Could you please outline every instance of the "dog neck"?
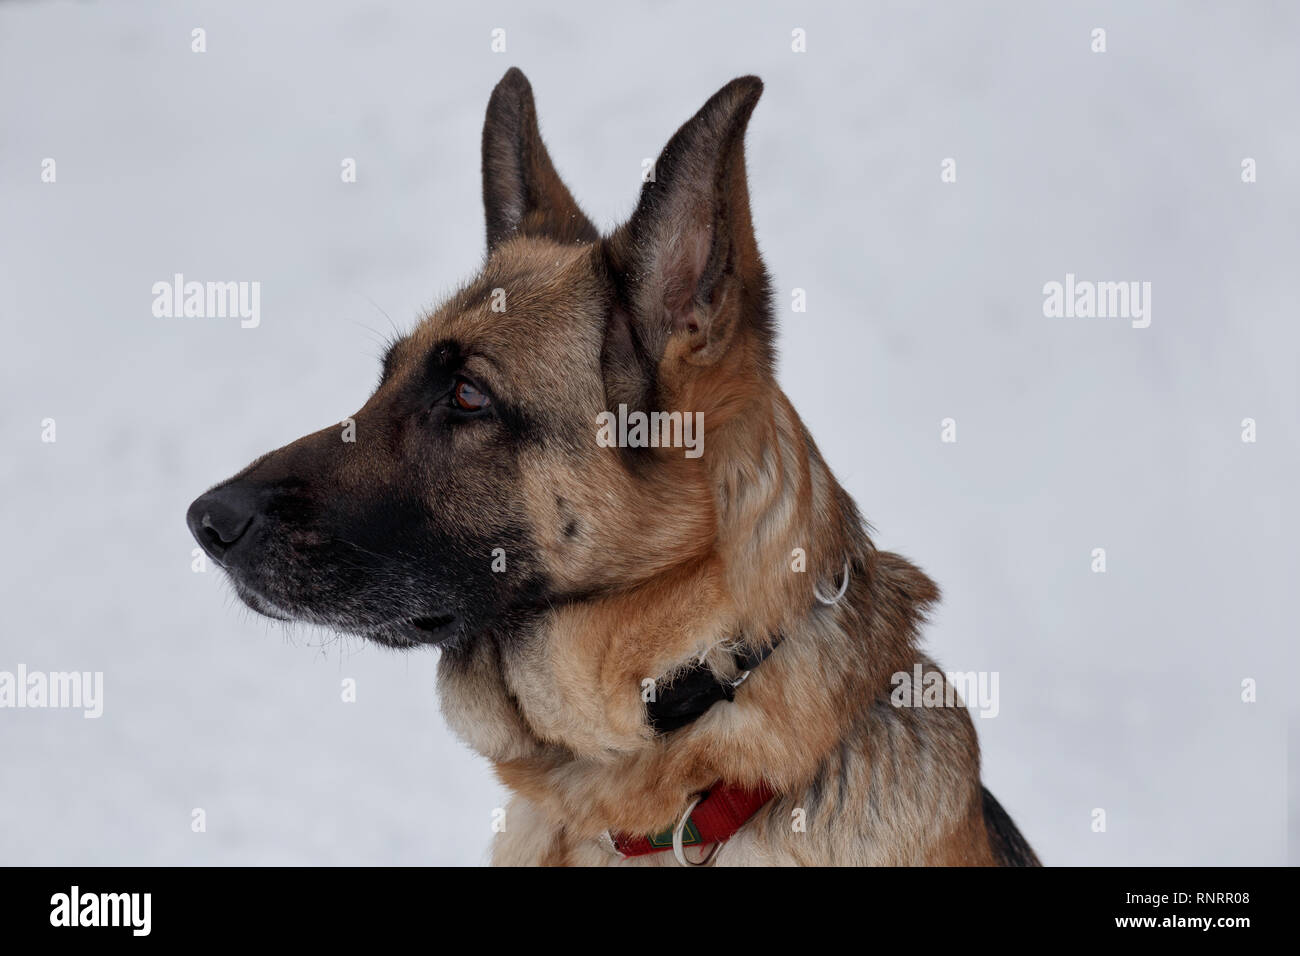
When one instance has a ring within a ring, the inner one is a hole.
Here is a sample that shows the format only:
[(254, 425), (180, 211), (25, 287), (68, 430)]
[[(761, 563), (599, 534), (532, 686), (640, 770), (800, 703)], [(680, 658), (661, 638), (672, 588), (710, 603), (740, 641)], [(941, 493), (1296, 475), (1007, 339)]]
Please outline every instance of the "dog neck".
[[(496, 636), (443, 656), (438, 674), (444, 713), (452, 727), (492, 762), (504, 783), (563, 825), (572, 837), (594, 839), (607, 828), (652, 833), (675, 819), (688, 797), (722, 780), (736, 786), (769, 786), (779, 793), (801, 789), (863, 710), (889, 688), (889, 674), (909, 668), (924, 611), (939, 595), (932, 581), (905, 560), (873, 549), (851, 500), (834, 479), (787, 399), (774, 386), (763, 404), (711, 431), (711, 478), (715, 491), (717, 530), (715, 548), (629, 591), (559, 606), (525, 633)], [(784, 634), (782, 646), (753, 672), (733, 701), (716, 705), (687, 727), (657, 737), (647, 715), (645, 692), (702, 659), (721, 679), (738, 676), (731, 645), (739, 634), (749, 649), (762, 649)], [(818, 599), (834, 595), (843, 583), (843, 595), (831, 605)]]

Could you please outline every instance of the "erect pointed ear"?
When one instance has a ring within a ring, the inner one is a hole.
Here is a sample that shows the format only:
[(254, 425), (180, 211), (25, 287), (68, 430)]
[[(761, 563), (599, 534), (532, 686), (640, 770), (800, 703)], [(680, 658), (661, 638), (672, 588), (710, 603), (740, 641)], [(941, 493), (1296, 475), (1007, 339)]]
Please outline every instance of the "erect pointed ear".
[(523, 73), (513, 66), (496, 85), (488, 104), (482, 137), (482, 173), (488, 249), (489, 253), (502, 241), (516, 234), (542, 236), (561, 242), (595, 242), (598, 232), (581, 210), (556, 172), (540, 135), (531, 87)]
[(761, 345), (770, 339), (767, 281), (754, 237), (745, 169), (744, 138), (748, 120), (761, 94), (762, 82), (755, 76), (734, 79), (714, 95), (670, 140), (657, 162), (630, 220), (608, 241), (607, 257), (645, 352), (660, 358), (671, 338), (680, 342), (681, 357), (690, 364), (710, 365), (722, 355), (742, 324), (753, 323)]

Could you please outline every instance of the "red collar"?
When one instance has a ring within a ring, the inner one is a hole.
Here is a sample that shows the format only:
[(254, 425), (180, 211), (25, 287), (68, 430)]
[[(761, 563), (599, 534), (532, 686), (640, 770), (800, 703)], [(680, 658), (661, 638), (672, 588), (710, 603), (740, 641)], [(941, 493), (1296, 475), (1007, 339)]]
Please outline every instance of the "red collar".
[[(753, 789), (719, 783), (709, 790), (677, 825), (682, 831), (681, 846), (703, 846), (725, 842), (753, 817), (756, 812), (775, 795), (764, 783)], [(649, 836), (614, 833), (610, 836), (619, 855), (630, 857), (673, 850), (674, 827), (661, 833)]]

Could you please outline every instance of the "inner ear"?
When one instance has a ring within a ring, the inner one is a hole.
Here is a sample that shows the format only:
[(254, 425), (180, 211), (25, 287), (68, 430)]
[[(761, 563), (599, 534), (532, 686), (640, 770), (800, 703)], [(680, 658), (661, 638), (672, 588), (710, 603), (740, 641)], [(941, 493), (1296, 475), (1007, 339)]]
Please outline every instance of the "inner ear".
[(482, 136), (482, 171), (488, 254), (502, 242), (515, 235), (532, 235), (564, 243), (595, 242), (599, 234), (556, 172), (540, 135), (531, 85), (521, 71), (512, 67), (495, 87), (488, 104)]
[(701, 297), (707, 302), (712, 296), (713, 284), (706, 280), (705, 274), (710, 260), (716, 257), (718, 244), (714, 242), (715, 231), (711, 208), (701, 207), (689, 207), (681, 211), (683, 221), (668, 228), (671, 238), (661, 253), (662, 259), (659, 265), (664, 277), (663, 292), (663, 305), (675, 329), (694, 335), (699, 332), (698, 318), (695, 313), (695, 305)]

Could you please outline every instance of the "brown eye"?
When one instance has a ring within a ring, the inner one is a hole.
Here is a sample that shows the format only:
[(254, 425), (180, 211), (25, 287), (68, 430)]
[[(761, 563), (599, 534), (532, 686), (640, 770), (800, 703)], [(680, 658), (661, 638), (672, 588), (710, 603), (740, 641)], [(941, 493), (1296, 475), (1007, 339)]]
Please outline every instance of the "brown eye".
[(481, 410), (490, 404), (489, 397), (469, 382), (463, 379), (457, 381), (454, 387), (452, 395), (455, 406), (461, 410), (469, 412)]

